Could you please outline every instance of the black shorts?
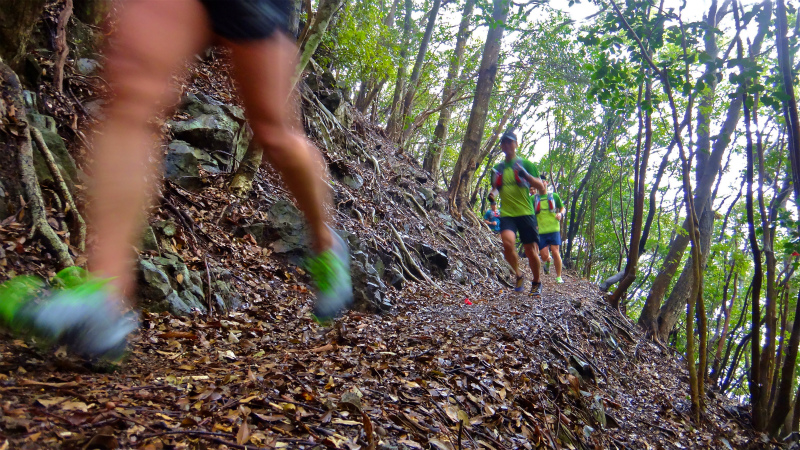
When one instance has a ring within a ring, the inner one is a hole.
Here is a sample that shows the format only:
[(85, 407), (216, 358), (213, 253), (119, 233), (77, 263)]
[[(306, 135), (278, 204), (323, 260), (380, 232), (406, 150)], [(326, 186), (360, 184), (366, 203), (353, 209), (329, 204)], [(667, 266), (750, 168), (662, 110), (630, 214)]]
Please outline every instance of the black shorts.
[(288, 28), (291, 4), (289, 0), (200, 0), (207, 10), (214, 32), (224, 38), (234, 41), (249, 41), (262, 40), (270, 37), (277, 31), (288, 33)]
[(526, 215), (528, 216), (504, 217), (500, 217), (500, 227), (501, 231), (510, 230), (516, 234), (518, 231), (521, 242), (524, 244), (539, 244), (538, 224), (534, 215)]

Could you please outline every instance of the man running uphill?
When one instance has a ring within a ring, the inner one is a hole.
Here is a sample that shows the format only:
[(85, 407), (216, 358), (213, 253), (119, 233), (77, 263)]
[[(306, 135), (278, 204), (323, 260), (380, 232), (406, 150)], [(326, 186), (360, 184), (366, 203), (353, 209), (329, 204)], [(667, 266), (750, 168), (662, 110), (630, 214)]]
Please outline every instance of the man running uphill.
[(540, 258), (543, 263), (544, 274), (548, 274), (551, 262), (551, 252), (556, 274), (555, 283), (563, 283), (562, 274), (562, 262), (560, 254), (561, 239), (560, 234), (561, 221), (566, 211), (563, 204), (562, 200), (558, 194), (554, 192), (547, 192), (548, 188), (548, 184), (545, 177), (540, 177), (545, 188), (539, 191), (534, 197), (534, 210), (535, 210), (540, 233), (539, 238)]
[(313, 255), (307, 268), (317, 287), (314, 315), (320, 321), (330, 320), (353, 301), (347, 245), (328, 227), (325, 209), (328, 193), (321, 175), (321, 157), (306, 140), (289, 100), (296, 63), (296, 48), (287, 31), (289, 0), (129, 0), (123, 4), (117, 32), (108, 53), (107, 76), (113, 91), (106, 121), (99, 128), (95, 142), (90, 216), (95, 242), (88, 260), (95, 279), (36, 299), (30, 279), (13, 280), (0, 288), (0, 320), (18, 331), (31, 333), (50, 341), (68, 344), (72, 350), (87, 356), (117, 358), (124, 352), (127, 335), (136, 329), (136, 319), (123, 313), (131, 307), (123, 298), (132, 289), (134, 256), (130, 250), (138, 239), (152, 188), (148, 183), (148, 158), (157, 158), (155, 121), (163, 106), (175, 103), (172, 75), (185, 67), (185, 61), (210, 43), (215, 35), (231, 52), (234, 74), (256, 142), (263, 148), (265, 157), (280, 173), (310, 225)]
[(500, 219), (500, 233), (506, 261), (510, 264), (516, 275), (515, 291), (522, 292), (524, 285), (524, 275), (520, 268), (515, 246), (517, 231), (521, 240), (533, 274), (530, 294), (537, 296), (541, 294), (540, 263), (538, 256), (538, 232), (536, 218), (529, 197), (530, 187), (539, 190), (544, 188), (535, 165), (526, 159), (517, 156), (516, 151), (518, 144), (515, 133), (507, 132), (501, 138), (501, 149), (505, 155), (505, 160), (494, 166), (492, 178), (493, 190), (489, 197), (490, 201), (494, 201), (498, 191), (502, 205)]

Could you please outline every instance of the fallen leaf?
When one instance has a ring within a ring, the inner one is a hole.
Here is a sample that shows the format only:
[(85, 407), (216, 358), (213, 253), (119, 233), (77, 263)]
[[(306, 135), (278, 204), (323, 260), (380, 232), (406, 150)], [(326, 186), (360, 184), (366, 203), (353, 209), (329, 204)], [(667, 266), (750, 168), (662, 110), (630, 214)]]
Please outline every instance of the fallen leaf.
[(246, 418), (242, 423), (237, 434), (236, 440), (239, 445), (244, 445), (249, 441), (250, 437), (250, 433)]

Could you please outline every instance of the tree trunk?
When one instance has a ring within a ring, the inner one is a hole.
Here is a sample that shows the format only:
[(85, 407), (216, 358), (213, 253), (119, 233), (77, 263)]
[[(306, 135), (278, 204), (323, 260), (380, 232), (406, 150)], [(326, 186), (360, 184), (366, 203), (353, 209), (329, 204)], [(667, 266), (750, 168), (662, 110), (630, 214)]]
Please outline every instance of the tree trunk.
[(292, 86), (296, 85), (306, 68), (314, 53), (315, 53), (325, 34), (332, 18), (342, 5), (345, 0), (321, 0), (317, 12), (314, 17), (313, 24), (308, 28), (308, 32), (300, 46), (300, 60), (295, 73)]
[[(704, 97), (699, 105), (698, 122), (698, 144), (696, 177), (697, 181), (694, 202), (700, 209), (696, 212), (701, 216), (704, 208), (711, 193), (711, 188), (719, 170), (724, 152), (731, 141), (731, 137), (737, 126), (741, 112), (741, 97), (730, 100), (726, 114), (726, 118), (709, 154), (705, 135), (710, 133), (708, 125), (709, 121), (708, 117), (709, 105), (713, 105), (713, 97), (709, 102), (708, 97)], [(658, 315), (661, 303), (680, 263), (683, 253), (689, 242), (688, 236), (682, 233), (677, 236), (672, 242), (663, 266), (657, 275), (638, 320), (639, 325), (648, 331), (654, 334), (658, 332)], [(750, 48), (750, 56), (760, 54), (761, 45), (768, 29), (769, 21), (768, 19), (759, 21), (759, 28)], [(771, 14), (771, 8), (763, 8), (761, 14)], [(713, 37), (706, 37), (706, 45), (708, 46)], [(687, 222), (683, 223), (683, 229), (687, 230)], [(710, 49), (716, 49), (715, 43)], [(704, 147), (706, 151), (699, 151)]]
[[(676, 284), (664, 304), (659, 311), (655, 337), (663, 343), (678, 321), (689, 297), (690, 286), (694, 282), (693, 257), (689, 256)], [(715, 213), (710, 204), (710, 198), (700, 218), (699, 229), (700, 233), (701, 265), (705, 268), (708, 257), (708, 250), (710, 245)]]
[(412, 0), (405, 0), (405, 17), (402, 42), (399, 56), (397, 77), (393, 96), (386, 128), (386, 134), (390, 137), (396, 135), (402, 115), (401, 106), (401, 101), (405, 87), (405, 80), (407, 68), (406, 63), (407, 52), (410, 44), (411, 26), (411, 17), (413, 5)]
[[(616, 119), (606, 115), (605, 122), (605, 128), (600, 136), (597, 137), (589, 166), (572, 198), (572, 203), (569, 209), (570, 215), (570, 219), (567, 232), (567, 240), (564, 255), (564, 259), (569, 259), (572, 255), (572, 251), (579, 226), (582, 221), (582, 217), (575, 217), (578, 212), (577, 203), (583, 192), (587, 184), (591, 178), (597, 165), (604, 159), (608, 144), (616, 128), (617, 123)], [(583, 211), (583, 204), (580, 209)]]
[(476, 0), (466, 0), (462, 14), (462, 18), (459, 26), (453, 58), (451, 58), (442, 95), (442, 103), (443, 107), (440, 112), (433, 139), (423, 160), (423, 169), (432, 174), (434, 185), (439, 185), (439, 170), (443, 148), (448, 134), (448, 127), (452, 112), (452, 105), (445, 106), (456, 94), (457, 90), (455, 84), (458, 78), (466, 47), (467, 40), (471, 34), (469, 28)]
[[(784, 94), (783, 107), (788, 139), (791, 164), (794, 193), (796, 199), (800, 197), (800, 123), (793, 83), (792, 56), (789, 52), (787, 32), (788, 27), (784, 0), (777, 0), (776, 17), (777, 30), (776, 35), (776, 40), (781, 81), (781, 89)], [(800, 320), (794, 320), (790, 337), (782, 369), (781, 380), (774, 411), (768, 425), (768, 431), (773, 434), (777, 433), (791, 406), (791, 391), (800, 339)], [(800, 317), (800, 292), (798, 298), (795, 317)]]
[(54, 66), (54, 86), (59, 93), (63, 93), (64, 69), (69, 52), (69, 48), (67, 40), (67, 27), (73, 11), (73, 4), (72, 0), (65, 0), (63, 9), (59, 15), (57, 26), (55, 51), (56, 55), (56, 60)]
[(300, 31), (299, 27), (302, 10), (302, 0), (290, 0), (289, 16), (289, 20), (288, 27), (290, 33), (295, 39), (297, 39)]
[(0, 0), (0, 57), (14, 70), (19, 69), (20, 63), (26, 52), (26, 48), (35, 25), (44, 11), (46, 0)]
[[(640, 122), (642, 110), (640, 101), (639, 108), (640, 130), (644, 128), (645, 139), (643, 151), (641, 144), (641, 130), (634, 165), (634, 207), (631, 228), (631, 235), (624, 275), (615, 291), (608, 299), (609, 304), (613, 307), (618, 309), (622, 298), (635, 280), (638, 266), (640, 242), (643, 222), (644, 199), (646, 186), (646, 179), (649, 155), (652, 147), (652, 116), (651, 109), (646, 109), (644, 123)], [(646, 79), (645, 86), (645, 101), (650, 105), (651, 99), (651, 82), (647, 69), (643, 73)], [(641, 89), (638, 95), (641, 101)]]
[(511, 6), (509, 0), (493, 0), (493, 7), (492, 20), (494, 25), (488, 32), (479, 71), (473, 103), (461, 150), (448, 188), (448, 200), (452, 211), (457, 214), (462, 214), (468, 205), (470, 183), (479, 162), (478, 157), (481, 149), (480, 145), (483, 137), (489, 103), (498, 69), (498, 59), (507, 17)]
[(400, 115), (401, 119), (400, 127), (396, 130), (397, 134), (393, 137), (398, 140), (402, 148), (404, 139), (400, 136), (406, 137), (405, 128), (409, 126), (408, 120), (411, 115), (412, 102), (415, 94), (421, 71), (429, 45), (440, 7), (441, 0), (433, 0), (433, 4), (429, 13), (428, 22), (423, 36), (415, 63), (408, 84), (403, 101)]

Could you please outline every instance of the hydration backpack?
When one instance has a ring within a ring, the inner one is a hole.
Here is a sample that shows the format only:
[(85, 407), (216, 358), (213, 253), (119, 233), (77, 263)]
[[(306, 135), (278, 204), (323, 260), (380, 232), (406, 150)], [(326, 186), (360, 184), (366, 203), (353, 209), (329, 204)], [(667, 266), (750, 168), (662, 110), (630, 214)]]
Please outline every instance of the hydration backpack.
[[(556, 207), (556, 203), (554, 199), (553, 193), (548, 193), (547, 196), (548, 207), (551, 212), (555, 211)], [(538, 215), (541, 209), (541, 197), (538, 193), (534, 195), (534, 201), (535, 211)]]
[[(530, 188), (530, 184), (527, 180), (526, 175), (529, 173), (523, 167), (521, 158), (517, 158), (512, 162), (512, 167), (517, 185), (521, 187)], [(492, 188), (501, 189), (503, 184), (503, 173), (506, 167), (506, 162), (502, 162), (493, 168), (492, 179)]]

